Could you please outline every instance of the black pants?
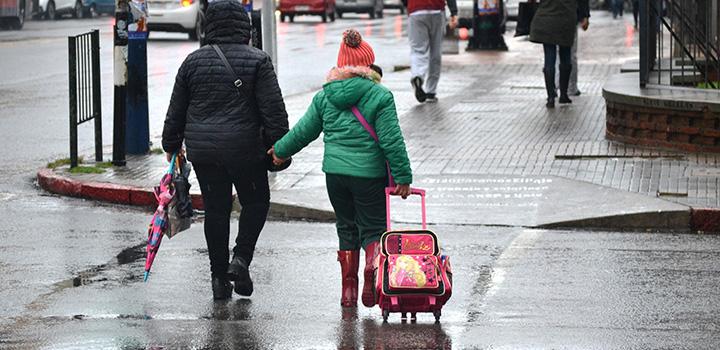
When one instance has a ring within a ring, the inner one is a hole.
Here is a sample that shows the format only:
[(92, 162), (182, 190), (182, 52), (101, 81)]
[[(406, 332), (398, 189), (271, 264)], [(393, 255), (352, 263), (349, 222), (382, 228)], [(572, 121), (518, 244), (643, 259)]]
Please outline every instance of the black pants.
[(269, 208), (270, 194), (267, 173), (264, 164), (237, 164), (193, 164), (201, 189), (205, 210), (204, 232), (208, 248), (212, 275), (220, 277), (227, 273), (229, 262), (229, 253), (228, 248), (229, 240), (230, 218), (232, 206), (232, 186), (234, 185), (242, 208), (234, 253), (250, 264), (259, 235), (266, 221)]
[(572, 65), (571, 58), (571, 47), (560, 46), (555, 45), (551, 44), (543, 44), (544, 54), (544, 69), (550, 73), (547, 73), (554, 77), (555, 75), (555, 71), (556, 61), (558, 53), (558, 47), (559, 47), (560, 65), (562, 67), (567, 67)]
[(385, 187), (387, 183), (387, 178), (362, 178), (353, 176), (326, 174), (326, 184), (329, 197), (336, 215), (336, 227), (339, 240), (339, 250), (358, 250), (365, 247), (370, 243), (379, 241), (382, 234), (386, 229), (386, 218)]

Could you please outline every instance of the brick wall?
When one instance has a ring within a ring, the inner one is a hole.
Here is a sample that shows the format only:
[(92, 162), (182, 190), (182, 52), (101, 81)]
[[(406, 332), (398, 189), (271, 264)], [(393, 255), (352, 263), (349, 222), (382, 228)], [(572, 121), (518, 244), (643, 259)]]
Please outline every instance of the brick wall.
[(699, 111), (681, 111), (659, 108), (651, 108), (607, 101), (606, 124), (607, 128), (606, 135), (608, 139), (627, 143), (693, 152), (720, 152), (720, 114), (711, 112), (707, 109)]

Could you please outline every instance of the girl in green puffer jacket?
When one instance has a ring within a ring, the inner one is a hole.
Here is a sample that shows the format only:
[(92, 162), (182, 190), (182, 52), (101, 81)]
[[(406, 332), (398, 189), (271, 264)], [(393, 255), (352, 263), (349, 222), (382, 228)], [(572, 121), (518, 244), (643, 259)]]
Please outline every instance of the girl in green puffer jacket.
[[(374, 54), (372, 49), (355, 30), (344, 31), (336, 68), (331, 69), (323, 89), (314, 96), (312, 103), (305, 114), (291, 130), (268, 151), (273, 157), (276, 164), (280, 164), (313, 141), (323, 132), (325, 146), (323, 164), (328, 194), (336, 215), (336, 224), (339, 241), (338, 259), (341, 265), (342, 281), (341, 305), (345, 307), (356, 307), (358, 294), (358, 272), (361, 246), (365, 249), (364, 285), (362, 295), (363, 304), (368, 307), (374, 306), (373, 283), (374, 262), (379, 250), (379, 238), (386, 228), (385, 188), (388, 182), (386, 160), (396, 184), (395, 194), (405, 198), (409, 195), (412, 178), (411, 169), (404, 141), (398, 121), (393, 95), (388, 89), (379, 84), (382, 75), (369, 67), (374, 63)], [(377, 134), (379, 141), (375, 141), (351, 110), (355, 106)]]

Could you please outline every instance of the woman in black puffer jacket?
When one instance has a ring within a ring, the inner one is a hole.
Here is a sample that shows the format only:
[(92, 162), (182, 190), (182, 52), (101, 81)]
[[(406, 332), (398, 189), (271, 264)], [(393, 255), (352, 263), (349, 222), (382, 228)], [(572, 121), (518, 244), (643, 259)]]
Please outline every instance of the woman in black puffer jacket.
[(571, 57), (571, 48), (577, 31), (576, 27), (578, 22), (582, 22), (582, 27), (587, 28), (587, 18), (578, 19), (578, 13), (589, 14), (589, 7), (588, 0), (541, 0), (539, 6), (531, 23), (530, 41), (543, 44), (544, 54), (544, 74), (547, 93), (547, 107), (551, 108), (555, 106), (556, 89), (555, 84), (555, 64), (559, 46), (560, 64), (560, 103), (572, 103), (567, 94), (570, 75), (572, 70)]
[[(164, 126), (162, 144), (168, 155), (181, 150), (184, 141), (187, 148), (187, 159), (193, 163), (202, 192), (205, 209), (204, 229), (210, 258), (214, 299), (227, 299), (233, 294), (230, 280), (235, 281), (235, 292), (248, 297), (254, 289), (248, 272), (257, 240), (266, 220), (269, 207), (269, 193), (266, 151), (288, 131), (287, 114), (272, 62), (267, 54), (248, 45), (251, 34), (250, 20), (241, 3), (235, 0), (220, 0), (210, 3), (206, 12), (206, 45), (188, 56), (179, 69)], [(229, 263), (228, 240), (233, 184), (242, 207), (233, 259)], [(227, 58), (234, 71), (230, 73), (212, 45), (217, 45)], [(234, 82), (238, 79), (242, 81), (239, 91)]]

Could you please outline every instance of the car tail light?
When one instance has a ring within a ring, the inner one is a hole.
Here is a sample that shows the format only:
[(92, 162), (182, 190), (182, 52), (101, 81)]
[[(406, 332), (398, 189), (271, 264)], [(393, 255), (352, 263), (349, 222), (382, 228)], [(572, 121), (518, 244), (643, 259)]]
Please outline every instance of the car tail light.
[(192, 5), (194, 1), (192, 0), (181, 0), (181, 5), (184, 7), (188, 7)]

